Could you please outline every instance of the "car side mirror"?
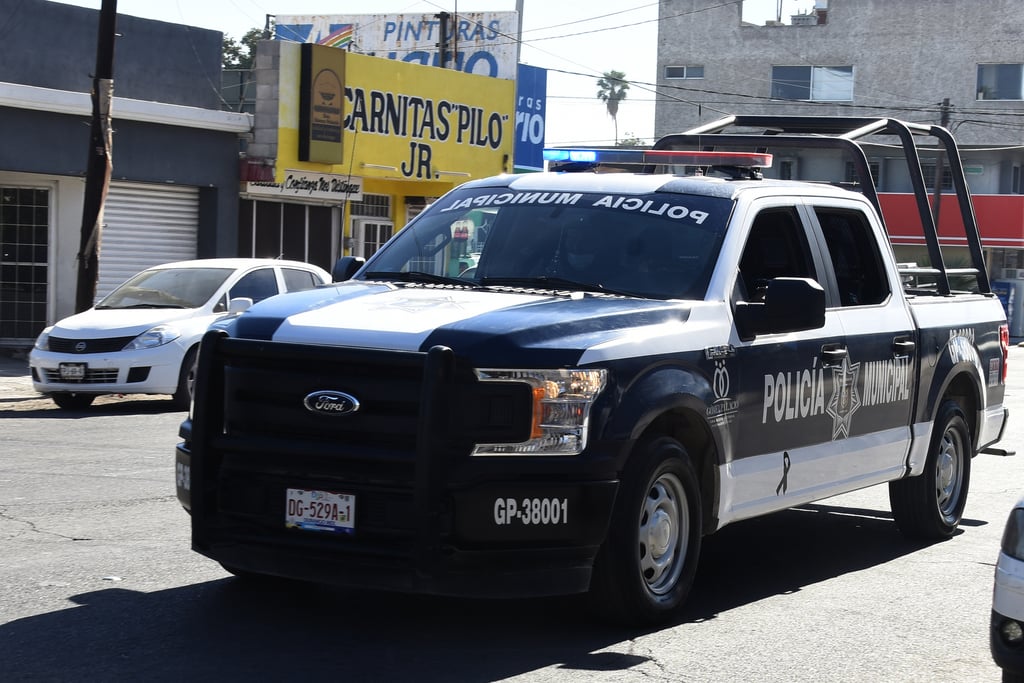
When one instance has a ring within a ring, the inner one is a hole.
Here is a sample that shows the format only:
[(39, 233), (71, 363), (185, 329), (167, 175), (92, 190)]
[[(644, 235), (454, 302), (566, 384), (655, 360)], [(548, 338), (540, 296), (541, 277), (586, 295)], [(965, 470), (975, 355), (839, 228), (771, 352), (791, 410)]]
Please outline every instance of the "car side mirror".
[(799, 331), (822, 328), (825, 323), (825, 296), (823, 288), (814, 279), (782, 277), (773, 279), (768, 283), (763, 302), (737, 302), (735, 308), (735, 322), (739, 336), (742, 340), (750, 340), (758, 335)]
[(342, 282), (351, 278), (365, 263), (365, 258), (354, 256), (346, 256), (339, 259), (332, 270), (332, 278), (334, 282)]
[(246, 297), (231, 298), (228, 307), (228, 313), (231, 315), (237, 315), (242, 313), (249, 309), (253, 304), (253, 299)]

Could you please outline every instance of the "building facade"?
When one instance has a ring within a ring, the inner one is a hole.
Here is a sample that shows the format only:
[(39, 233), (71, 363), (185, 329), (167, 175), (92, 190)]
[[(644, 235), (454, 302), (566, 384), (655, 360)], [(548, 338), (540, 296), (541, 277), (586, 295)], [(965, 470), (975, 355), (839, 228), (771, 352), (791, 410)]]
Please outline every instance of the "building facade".
[[(100, 240), (99, 297), (135, 272), (154, 264), (187, 258), (234, 255), (237, 249), (239, 138), (251, 131), (251, 115), (221, 111), (220, 86), (222, 33), (118, 14), (114, 52), (113, 167)], [(25, 346), (47, 325), (74, 312), (86, 168), (89, 156), (92, 76), (95, 72), (99, 11), (43, 0), (0, 0), (0, 16), (4, 16), (4, 39), (0, 44), (0, 129), (6, 133), (0, 152), (0, 345)]]
[[(239, 256), (277, 256), (305, 260), (329, 269), (340, 255), (368, 257), (435, 198), (468, 180), (512, 171), (515, 81), (360, 54), (327, 45), (267, 40), (257, 45), (254, 75), (256, 91), (254, 132), (243, 159), (238, 241)], [(472, 265), (473, 227), (469, 227), (467, 258), (464, 268)]]
[[(1024, 270), (1024, 198), (1020, 167), (1024, 166), (1024, 58), (1019, 37), (1024, 33), (1024, 13), (1018, 0), (816, 0), (800, 15), (758, 22), (744, 21), (752, 9), (746, 2), (724, 3), (713, 0), (664, 0), (659, 7), (657, 136), (680, 132), (731, 114), (886, 117), (950, 128), (958, 141), (990, 269), (996, 278)], [(884, 139), (866, 151), (899, 260), (928, 264), (919, 225), (906, 199), (911, 185), (902, 155), (894, 154)], [(851, 180), (849, 160), (812, 151), (777, 156), (768, 176), (845, 182)], [(957, 265), (962, 242), (946, 224), (957, 219), (948, 168), (933, 150), (921, 149), (922, 169), (931, 190), (941, 187), (940, 231), (948, 264)]]

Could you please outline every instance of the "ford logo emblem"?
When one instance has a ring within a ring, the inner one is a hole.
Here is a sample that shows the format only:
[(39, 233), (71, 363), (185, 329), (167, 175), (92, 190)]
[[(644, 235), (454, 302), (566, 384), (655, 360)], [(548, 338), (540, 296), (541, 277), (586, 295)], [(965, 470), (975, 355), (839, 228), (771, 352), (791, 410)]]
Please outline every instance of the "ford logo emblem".
[(356, 398), (344, 392), (325, 390), (311, 392), (305, 397), (303, 402), (306, 409), (313, 413), (321, 415), (349, 415), (359, 410), (360, 404)]

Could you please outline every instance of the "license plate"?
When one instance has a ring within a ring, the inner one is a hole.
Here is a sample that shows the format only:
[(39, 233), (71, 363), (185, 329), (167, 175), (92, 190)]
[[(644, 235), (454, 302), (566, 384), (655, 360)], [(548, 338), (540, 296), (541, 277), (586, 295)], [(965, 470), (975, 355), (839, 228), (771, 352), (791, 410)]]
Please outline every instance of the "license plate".
[(67, 380), (71, 381), (84, 379), (86, 374), (87, 364), (85, 363), (59, 363), (59, 373), (62, 380)]
[(285, 526), (289, 528), (350, 534), (354, 533), (355, 496), (350, 494), (288, 488), (286, 492), (286, 505)]

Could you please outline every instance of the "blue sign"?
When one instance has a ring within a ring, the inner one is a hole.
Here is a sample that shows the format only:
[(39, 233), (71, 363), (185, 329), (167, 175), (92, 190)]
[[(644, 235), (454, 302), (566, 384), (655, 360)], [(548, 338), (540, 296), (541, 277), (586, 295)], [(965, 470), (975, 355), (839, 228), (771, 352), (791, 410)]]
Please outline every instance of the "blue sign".
[(547, 70), (519, 63), (516, 84), (516, 106), (514, 161), (515, 172), (542, 171), (544, 167), (543, 156), (546, 108), (546, 92)]

